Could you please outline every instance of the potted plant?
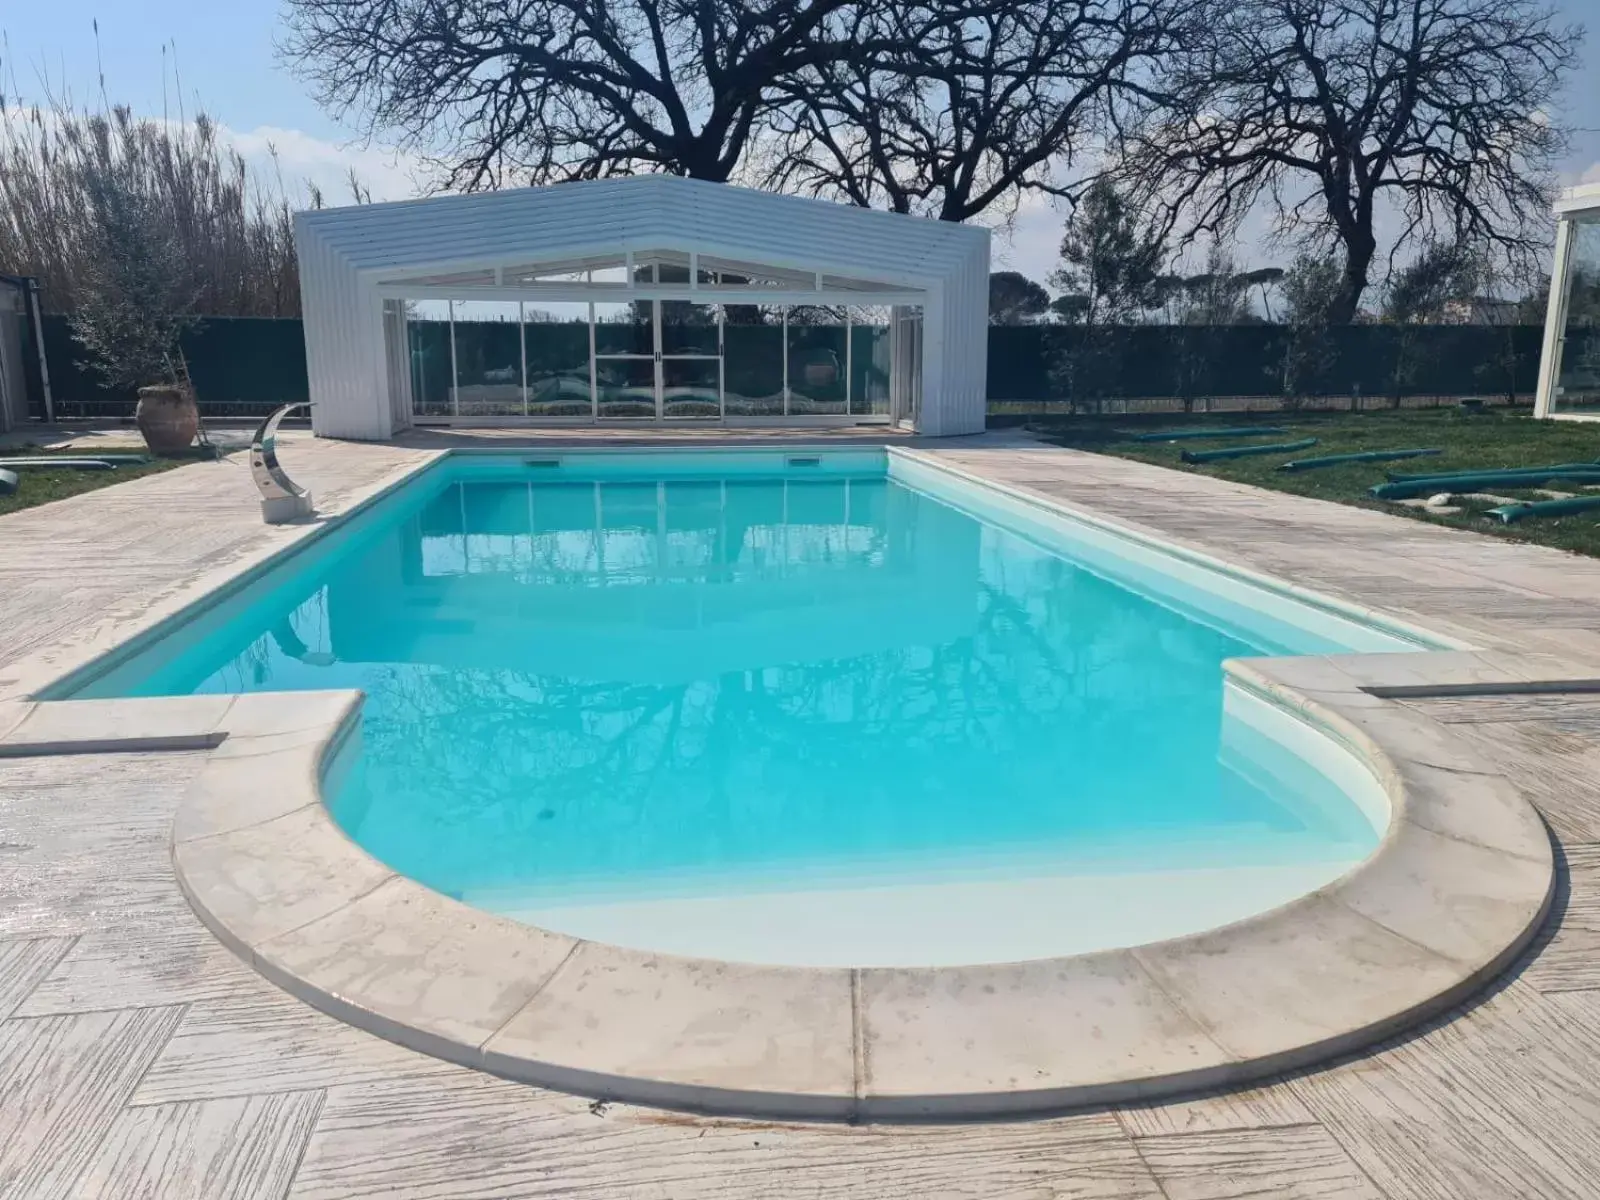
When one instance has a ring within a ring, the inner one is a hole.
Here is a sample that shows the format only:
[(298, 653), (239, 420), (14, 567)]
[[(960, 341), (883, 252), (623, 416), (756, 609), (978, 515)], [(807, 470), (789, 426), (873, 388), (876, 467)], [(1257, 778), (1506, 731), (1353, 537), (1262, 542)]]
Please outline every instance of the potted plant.
[(69, 322), (75, 339), (88, 353), (89, 363), (114, 386), (137, 390), (136, 422), (150, 450), (157, 455), (179, 455), (192, 444), (199, 429), (199, 412), (179, 346), (180, 337), (195, 324), (192, 277), (170, 219), (156, 194), (122, 162), (102, 158), (88, 167), (84, 190), (89, 201), (87, 269)]
[(147, 446), (155, 455), (168, 456), (179, 455), (193, 444), (199, 429), (199, 414), (195, 395), (187, 379), (138, 387), (138, 402), (135, 415), (136, 423)]

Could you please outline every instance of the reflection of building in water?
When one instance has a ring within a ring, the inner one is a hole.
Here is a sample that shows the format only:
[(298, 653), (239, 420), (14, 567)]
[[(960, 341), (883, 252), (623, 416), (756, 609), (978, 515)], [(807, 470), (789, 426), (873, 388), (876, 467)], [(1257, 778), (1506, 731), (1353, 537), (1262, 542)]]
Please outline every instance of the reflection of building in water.
[(446, 486), (399, 537), (386, 538), (330, 577), (329, 616), (334, 655), (345, 661), (380, 661), (395, 651), (394, 629), (405, 628), (409, 661), (459, 668), (487, 668), (597, 680), (676, 682), (796, 661), (852, 657), (902, 646), (944, 644), (973, 633), (982, 528), (941, 503), (878, 479), (543, 483), (463, 482)]

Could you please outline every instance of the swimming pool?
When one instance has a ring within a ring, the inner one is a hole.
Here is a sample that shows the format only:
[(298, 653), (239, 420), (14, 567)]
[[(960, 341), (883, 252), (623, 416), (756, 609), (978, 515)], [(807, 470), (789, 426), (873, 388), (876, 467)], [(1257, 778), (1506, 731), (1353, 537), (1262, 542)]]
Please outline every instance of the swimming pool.
[(794, 965), (943, 965), (1063, 955), (1192, 933), (1269, 908), (1335, 879), (1372, 852), (1387, 821), (1386, 800), (1362, 765), (1260, 698), (1223, 686), (1222, 660), (1247, 655), (1420, 648), (1407, 635), (959, 479), (907, 453), (680, 452), (453, 456), (214, 606), (186, 618), (71, 693), (87, 697), (359, 687), (367, 693), (361, 734), (325, 785), (330, 812), (355, 842), (402, 873), (467, 903), (581, 937), (679, 954)]

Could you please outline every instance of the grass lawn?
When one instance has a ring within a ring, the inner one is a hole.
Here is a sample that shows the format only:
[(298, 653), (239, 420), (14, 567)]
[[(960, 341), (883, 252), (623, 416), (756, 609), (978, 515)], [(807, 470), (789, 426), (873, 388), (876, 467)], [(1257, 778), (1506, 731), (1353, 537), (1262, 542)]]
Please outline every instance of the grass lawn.
[[(147, 464), (123, 464), (110, 471), (51, 470), (30, 468), (18, 470), (19, 486), (15, 493), (0, 496), (0, 516), (27, 508), (167, 470), (202, 458), (202, 452), (194, 452), (183, 458), (157, 459)], [(55, 449), (47, 451), (31, 446), (0, 448), (0, 459), (38, 455), (47, 453), (55, 457), (66, 457), (74, 452)], [(82, 457), (94, 457), (94, 451), (84, 450)], [(126, 448), (116, 453), (130, 453)]]
[[(1600, 459), (1600, 423), (1537, 421), (1526, 415), (1492, 410), (1472, 416), (1454, 408), (1420, 411), (1297, 414), (1291, 413), (1069, 417), (1032, 423), (1031, 428), (1050, 440), (1078, 449), (1114, 455), (1262, 487), (1390, 513), (1600, 557), (1600, 510), (1557, 518), (1531, 518), (1510, 526), (1481, 514), (1487, 503), (1456, 515), (1439, 515), (1368, 497), (1367, 487), (1385, 481), (1387, 470), (1408, 474), (1582, 462)], [(1439, 447), (1443, 454), (1395, 462), (1350, 464), (1292, 473), (1276, 469), (1290, 459), (1372, 450)], [(1301, 440), (1315, 436), (1318, 445), (1302, 451), (1191, 465), (1180, 462), (1180, 450)], [(1283, 427), (1290, 432), (1281, 436), (1146, 443), (1127, 440), (1126, 433), (1202, 427)], [(1543, 494), (1494, 488), (1486, 490), (1512, 498), (1544, 499)], [(1554, 481), (1551, 488), (1575, 494), (1589, 494), (1578, 485)]]

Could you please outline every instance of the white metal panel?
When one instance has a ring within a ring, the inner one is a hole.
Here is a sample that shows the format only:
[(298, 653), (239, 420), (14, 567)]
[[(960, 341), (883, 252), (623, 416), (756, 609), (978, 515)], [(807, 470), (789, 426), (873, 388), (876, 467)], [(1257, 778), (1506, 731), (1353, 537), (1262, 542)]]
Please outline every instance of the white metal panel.
[(985, 426), (986, 406), (988, 275), (988, 231), (978, 230), (984, 236), (981, 247), (974, 247), (958, 270), (954, 271), (924, 305), (923, 359), (921, 416), (918, 431), (933, 436), (951, 436), (981, 432)]
[(388, 376), (383, 335), (382, 300), (329, 246), (308, 235), (298, 219), (296, 227), (309, 386), (314, 432), (321, 436), (374, 440), (392, 437), (394, 426), (388, 393)]
[(941, 277), (964, 261), (981, 229), (671, 176), (655, 175), (311, 211), (300, 220), (359, 270), (460, 265), (465, 268), (573, 257), (620, 245), (642, 250), (674, 245), (727, 256), (896, 283)]
[(1582, 214), (1600, 214), (1600, 182), (1564, 189), (1554, 204), (1554, 210), (1558, 215), (1575, 216)]
[(1555, 409), (1555, 390), (1558, 385), (1563, 352), (1571, 284), (1571, 252), (1577, 229), (1576, 223), (1566, 218), (1557, 222), (1556, 234), (1536, 393), (1534, 415), (1539, 418), (1553, 416)]

